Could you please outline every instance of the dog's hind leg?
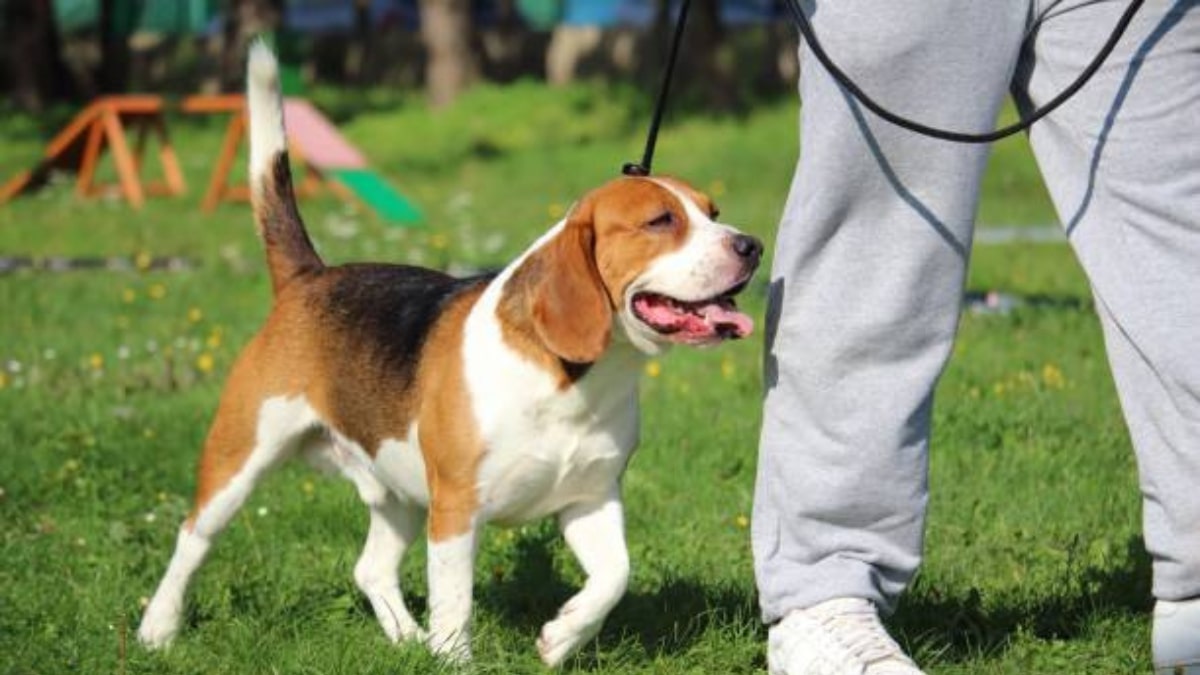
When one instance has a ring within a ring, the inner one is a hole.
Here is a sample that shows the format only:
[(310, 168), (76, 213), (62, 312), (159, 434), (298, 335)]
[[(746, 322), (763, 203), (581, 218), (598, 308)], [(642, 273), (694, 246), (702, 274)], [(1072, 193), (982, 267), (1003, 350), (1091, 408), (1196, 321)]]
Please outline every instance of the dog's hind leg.
[(394, 642), (413, 639), (424, 639), (425, 635), (406, 607), (399, 585), (399, 566), (406, 551), (420, 534), (425, 516), (424, 508), (398, 498), (376, 475), (370, 462), (358, 447), (335, 434), (330, 438), (329, 453), (335, 458), (333, 464), (347, 478), (354, 483), (360, 497), (369, 509), (370, 523), (364, 547), (354, 569), (355, 583), (369, 600), (380, 624), (388, 638)]
[(406, 607), (399, 584), (399, 566), (405, 552), (421, 532), (424, 515), (421, 509), (399, 502), (395, 496), (388, 494), (375, 503), (368, 502), (370, 521), (366, 542), (354, 570), (356, 584), (368, 598), (385, 634), (393, 641), (424, 639), (425, 635)]
[(556, 618), (544, 625), (537, 643), (539, 655), (546, 664), (552, 667), (559, 665), (569, 654), (598, 633), (605, 618), (625, 592), (630, 569), (624, 534), (623, 511), (619, 496), (614, 494), (604, 501), (572, 505), (561, 512), (559, 518), (564, 537), (587, 575), (585, 586), (561, 608)]
[(226, 527), (263, 475), (287, 456), (297, 440), (319, 422), (303, 397), (266, 399), (257, 407), (233, 386), (226, 390), (206, 443), (199, 467), (195, 508), (180, 529), (174, 552), (163, 579), (147, 607), (138, 631), (139, 640), (148, 647), (156, 648), (168, 645), (180, 627), (185, 592), (191, 577), (203, 562), (215, 537)]

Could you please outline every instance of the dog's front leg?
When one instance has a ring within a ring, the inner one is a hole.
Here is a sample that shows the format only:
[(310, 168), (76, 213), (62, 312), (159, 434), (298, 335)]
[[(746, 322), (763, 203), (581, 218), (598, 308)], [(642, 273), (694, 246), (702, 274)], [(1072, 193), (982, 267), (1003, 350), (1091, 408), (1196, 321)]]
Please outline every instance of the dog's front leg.
[[(437, 511), (430, 512), (428, 558), (429, 606), (430, 616), (429, 645), (433, 652), (455, 662), (470, 661), (470, 622), (473, 588), (473, 573), (478, 524), (473, 519)], [(457, 523), (460, 527), (448, 527), (448, 523)], [(462, 521), (465, 521), (466, 529), (462, 530)], [(445, 532), (458, 532), (448, 536)]]
[(576, 556), (587, 576), (584, 587), (561, 608), (556, 618), (544, 625), (537, 643), (538, 652), (547, 666), (557, 666), (573, 651), (598, 633), (605, 618), (626, 590), (629, 573), (629, 561), (624, 534), (623, 511), (619, 495), (615, 489), (606, 499), (572, 505), (559, 514), (560, 525), (567, 543)]

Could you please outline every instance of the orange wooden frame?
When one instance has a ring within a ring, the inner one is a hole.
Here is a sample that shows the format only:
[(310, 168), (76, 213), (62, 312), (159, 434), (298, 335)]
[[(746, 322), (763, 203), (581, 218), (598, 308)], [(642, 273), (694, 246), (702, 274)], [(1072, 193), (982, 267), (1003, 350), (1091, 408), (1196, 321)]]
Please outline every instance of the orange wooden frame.
[[(0, 203), (6, 202), (43, 180), (52, 168), (77, 169), (76, 193), (84, 197), (109, 193), (114, 186), (95, 184), (96, 168), (105, 148), (111, 152), (118, 177), (116, 188), (124, 199), (137, 209), (143, 205), (147, 194), (179, 195), (186, 191), (186, 185), (163, 118), (164, 104), (161, 97), (152, 95), (116, 95), (99, 98), (77, 115), (73, 121), (50, 142), (38, 166), (20, 174), (0, 188)], [(152, 132), (159, 141), (158, 156), (164, 179), (143, 184), (141, 175), (147, 140)], [(127, 126), (136, 131), (135, 143), (131, 149), (126, 133)]]

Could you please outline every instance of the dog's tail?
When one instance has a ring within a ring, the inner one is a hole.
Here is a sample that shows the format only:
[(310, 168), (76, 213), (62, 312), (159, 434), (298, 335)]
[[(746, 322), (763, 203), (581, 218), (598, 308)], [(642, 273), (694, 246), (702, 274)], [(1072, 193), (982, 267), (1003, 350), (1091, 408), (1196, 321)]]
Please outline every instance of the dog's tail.
[(289, 165), (277, 60), (268, 45), (257, 39), (250, 47), (247, 72), (247, 97), (250, 144), (249, 182), (252, 206), (258, 232), (264, 243), (272, 284), (276, 294), (294, 278), (321, 270), (323, 265), (308, 236), (297, 207)]

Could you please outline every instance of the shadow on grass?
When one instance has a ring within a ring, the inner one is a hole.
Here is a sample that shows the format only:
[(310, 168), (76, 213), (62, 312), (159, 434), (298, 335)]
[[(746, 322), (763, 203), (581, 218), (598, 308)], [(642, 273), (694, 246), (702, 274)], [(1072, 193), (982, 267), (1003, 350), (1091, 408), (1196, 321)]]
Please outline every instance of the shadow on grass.
[(1113, 569), (1085, 568), (1077, 573), (1078, 580), (1071, 589), (1043, 589), (1044, 597), (995, 607), (984, 607), (978, 592), (973, 588), (966, 597), (943, 597), (937, 589), (919, 584), (904, 599), (900, 609), (890, 622), (893, 629), (911, 646), (922, 645), (926, 653), (933, 653), (946, 662), (962, 661), (982, 655), (992, 655), (1004, 652), (1018, 632), (1024, 630), (1041, 639), (1069, 640), (1081, 636), (1098, 616), (1116, 613), (1147, 615), (1152, 605), (1150, 588), (1151, 562), (1140, 537), (1131, 537), (1126, 543), (1126, 565)]
[[(1081, 637), (1100, 616), (1115, 614), (1145, 615), (1151, 610), (1150, 560), (1139, 537), (1131, 537), (1125, 544), (1125, 564), (1115, 568), (1086, 567), (1075, 572), (1070, 588), (1042, 589), (1042, 597), (985, 608), (979, 593), (973, 589), (965, 595), (944, 596), (936, 589), (919, 583), (905, 598), (899, 612), (889, 623), (899, 639), (946, 664), (1004, 652), (1020, 631), (1042, 639), (1069, 640)], [(738, 587), (708, 583), (695, 578), (675, 577), (652, 589), (627, 593), (609, 617), (599, 638), (601, 652), (632, 638), (648, 653), (671, 657), (685, 653), (708, 632), (758, 632), (758, 642), (765, 641), (766, 631), (758, 622), (758, 603), (748, 584)], [(529, 633), (535, 633), (578, 588), (562, 579), (554, 567), (555, 532), (547, 527), (518, 541), (513, 574), (481, 590), (481, 601), (507, 624)], [(592, 650), (586, 650), (575, 660), (575, 667), (590, 671), (600, 667)]]
[[(672, 656), (684, 653), (706, 633), (712, 630), (726, 632), (732, 627), (762, 630), (762, 640), (766, 635), (758, 620), (757, 598), (748, 590), (750, 583), (740, 587), (709, 583), (693, 578), (671, 577), (653, 589), (628, 591), (606, 620), (599, 638), (600, 652), (606, 652), (616, 644), (636, 640), (647, 654)], [(543, 623), (554, 617), (559, 609), (579, 588), (562, 577), (555, 568), (555, 550), (559, 545), (557, 532), (552, 528), (541, 528), (517, 540), (512, 573), (476, 590), (481, 604), (517, 631), (537, 635)], [(592, 670), (603, 666), (595, 659), (595, 650), (585, 650), (575, 659), (574, 668)]]
[[(925, 658), (947, 664), (1002, 655), (1020, 632), (1047, 640), (1070, 640), (1082, 637), (1099, 617), (1116, 614), (1147, 615), (1153, 605), (1150, 593), (1151, 563), (1139, 536), (1126, 541), (1123, 565), (1113, 568), (1086, 567), (1073, 573), (1070, 588), (1041, 589), (1042, 597), (1017, 598), (986, 608), (977, 589), (949, 596), (920, 581), (903, 599), (900, 610), (888, 623), (895, 636)], [(628, 592), (609, 616), (600, 635), (598, 649), (585, 649), (571, 661), (573, 670), (593, 671), (607, 667), (596, 655), (612, 652), (617, 645), (635, 641), (647, 655), (671, 658), (684, 654), (711, 633), (746, 636), (754, 633), (754, 641), (765, 646), (766, 630), (759, 622), (759, 609), (750, 583), (735, 585), (707, 582), (697, 578), (673, 576), (652, 588)], [(554, 527), (542, 527), (518, 537), (510, 554), (511, 570), (475, 587), (478, 604), (517, 632), (533, 636), (579, 588), (556, 569), (555, 561), (563, 546)], [(416, 616), (425, 615), (427, 599), (421, 591), (405, 594)], [(365, 620), (374, 616), (365, 599), (355, 594), (352, 611)], [(247, 611), (253, 601), (233, 599)], [(192, 613), (189, 624), (204, 619)]]

